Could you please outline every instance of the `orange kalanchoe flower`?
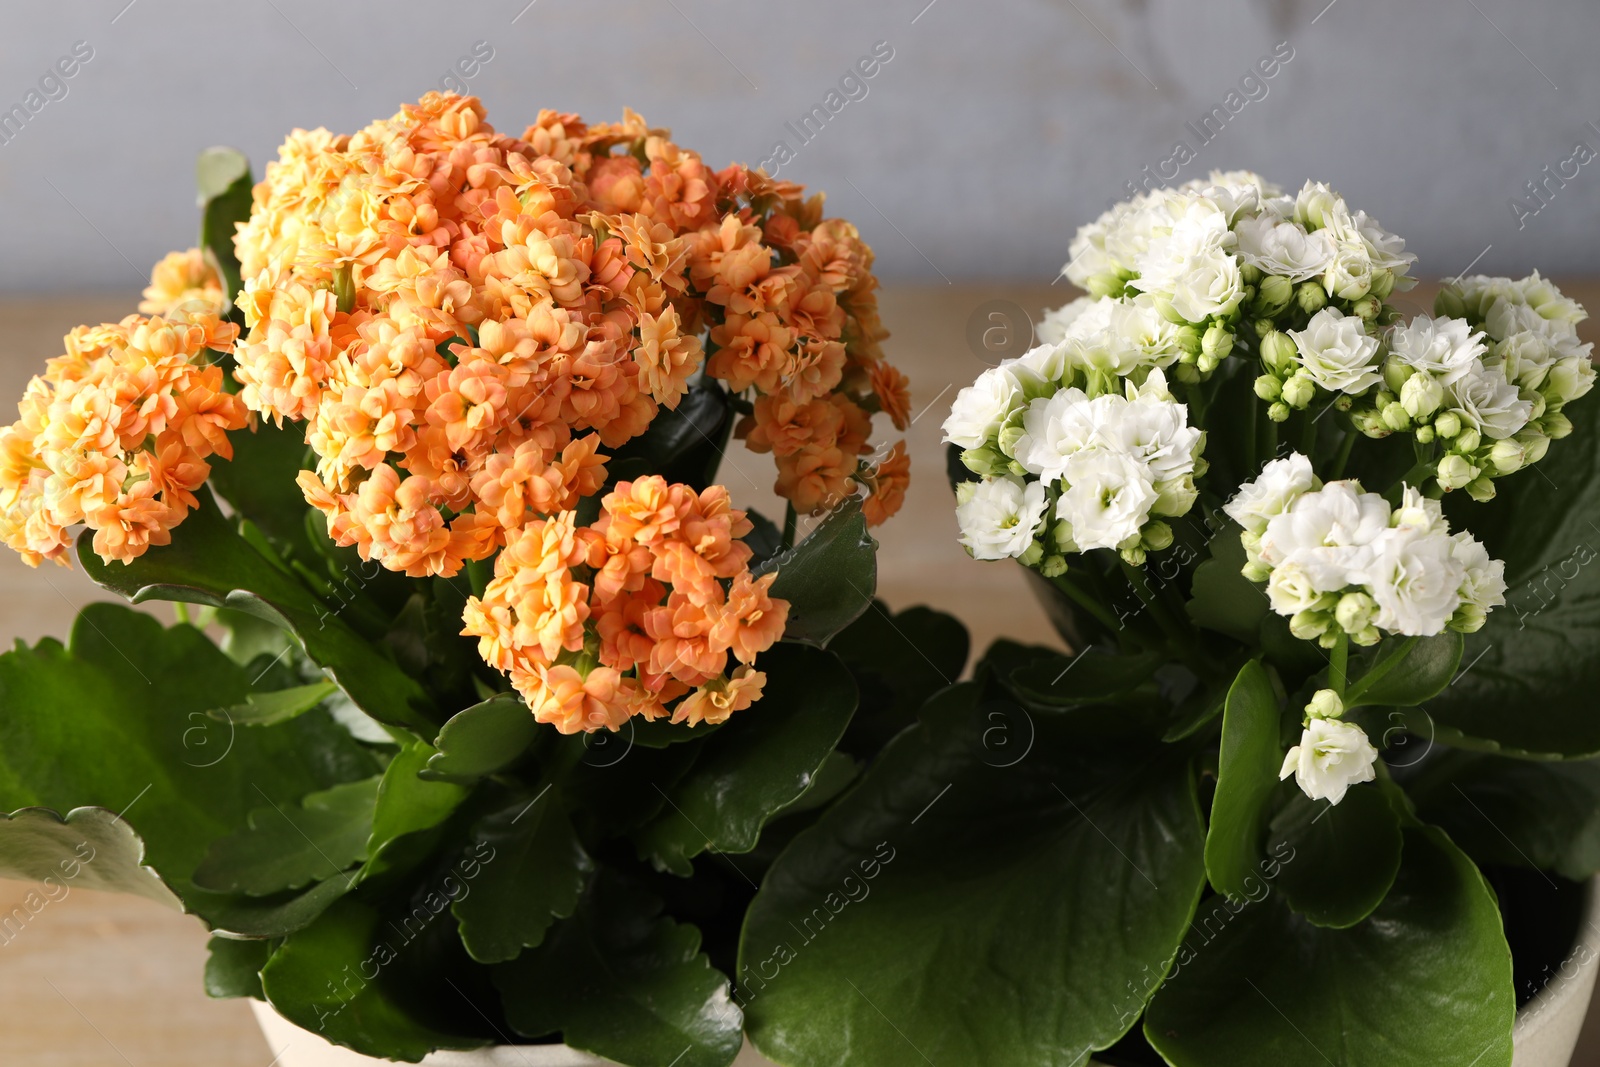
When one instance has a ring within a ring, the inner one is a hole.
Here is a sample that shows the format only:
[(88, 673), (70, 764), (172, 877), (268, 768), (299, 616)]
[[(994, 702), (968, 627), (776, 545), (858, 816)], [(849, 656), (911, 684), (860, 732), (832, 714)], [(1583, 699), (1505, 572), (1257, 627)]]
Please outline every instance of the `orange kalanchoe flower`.
[(175, 317), (175, 312), (185, 316), (202, 313), (221, 314), (226, 301), (222, 279), (197, 247), (183, 251), (174, 251), (165, 256), (153, 268), (149, 286), (143, 292), (143, 298), (137, 309), (141, 314)]
[(466, 635), (477, 637), (483, 660), (507, 674), (536, 717), (565, 733), (616, 728), (633, 715), (691, 723), (720, 722), (758, 699), (766, 677), (751, 664), (783, 635), (789, 604), (769, 596), (775, 574), (753, 577), (748, 568), (751, 551), (739, 538), (751, 529), (745, 513), (729, 506), (725, 488), (715, 485), (702, 492), (650, 476), (621, 484), (603, 498), (600, 517), (592, 526), (579, 526), (572, 510), (525, 524), (510, 536), (483, 596), (469, 599), (464, 614)]
[[(822, 219), (821, 198), (738, 165), (719, 172), (629, 110), (621, 123), (589, 126), (576, 116), (546, 111), (518, 138), (495, 131), (477, 99), (434, 93), (351, 136), (296, 130), (255, 190), (252, 214), (234, 241), (247, 285), (237, 297), (248, 331), (236, 355), (240, 397), (250, 409), (276, 420), (305, 420), (318, 467), (302, 485), (341, 542), (406, 573), (453, 575), (467, 560), (487, 558), (531, 521), (568, 508), (603, 484), (605, 455), (589, 450), (580, 477), (556, 461), (574, 439), (616, 449), (644, 431), (662, 408), (676, 409), (698, 374), (718, 380), (769, 415), (741, 422), (736, 432), (778, 459), (777, 489), (801, 511), (816, 513), (875, 483), (861, 474), (874, 411), (905, 423), (905, 379), (882, 362), (871, 251), (848, 222)], [(776, 449), (758, 434), (777, 414), (822, 404), (816, 433)], [(170, 257), (159, 270), (150, 299), (189, 292), (196, 265)]]
[(169, 543), (170, 533), (198, 503), (195, 492), (210, 474), (209, 455), (233, 456), (227, 433), (245, 426), (249, 414), (240, 399), (224, 391), (221, 369), (213, 364), (210, 353), (230, 351), (237, 331), (208, 312), (180, 322), (132, 315), (119, 323), (77, 328), (65, 337), (66, 354), (50, 361), (44, 374), (33, 378), (19, 404), (19, 421), (0, 431), (0, 536), (32, 566), (46, 559), (68, 565), (69, 527), (82, 523), (94, 531), (93, 548), (103, 559), (129, 562), (151, 546)]

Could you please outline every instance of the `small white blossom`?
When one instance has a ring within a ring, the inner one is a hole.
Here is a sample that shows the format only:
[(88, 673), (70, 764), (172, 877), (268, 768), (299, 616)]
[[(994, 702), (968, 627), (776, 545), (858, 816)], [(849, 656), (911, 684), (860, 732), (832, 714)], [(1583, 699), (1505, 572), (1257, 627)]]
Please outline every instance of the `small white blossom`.
[(1134, 458), (1120, 452), (1104, 451), (1085, 451), (1072, 456), (1068, 461), (1065, 476), (1069, 485), (1057, 504), (1057, 517), (1069, 523), (1072, 541), (1081, 549), (1114, 548), (1138, 536), (1157, 497), (1148, 469)]
[(1304, 728), (1299, 744), (1289, 749), (1280, 772), (1280, 780), (1294, 774), (1298, 786), (1307, 797), (1314, 800), (1326, 799), (1332, 804), (1340, 803), (1351, 785), (1374, 780), (1378, 752), (1359, 726), (1339, 719), (1313, 718)]
[(1003, 424), (1022, 404), (1022, 397), (1015, 380), (1002, 366), (985, 370), (972, 384), (959, 391), (943, 425), (945, 441), (966, 448), (978, 448), (990, 442)]
[(1473, 332), (1465, 320), (1450, 318), (1432, 318), (1426, 315), (1419, 315), (1408, 323), (1396, 325), (1390, 334), (1389, 343), (1392, 352), (1403, 364), (1429, 373), (1442, 385), (1449, 385), (1467, 374), (1486, 352), (1481, 333)]
[(1332, 262), (1335, 252), (1334, 241), (1326, 231), (1309, 233), (1297, 222), (1280, 220), (1270, 215), (1263, 215), (1240, 220), (1236, 227), (1238, 257), (1244, 263), (1258, 268), (1268, 274), (1283, 276), (1294, 282), (1304, 281), (1322, 274)]
[(1019, 557), (1031, 544), (1047, 505), (1047, 496), (1043, 485), (1037, 482), (1023, 483), (1020, 479), (997, 478), (976, 482), (964, 482), (958, 489), (957, 520), (961, 530), (960, 541), (976, 559), (990, 560)]
[(1379, 346), (1378, 339), (1367, 334), (1364, 321), (1358, 317), (1345, 315), (1336, 308), (1326, 307), (1312, 316), (1304, 330), (1288, 332), (1295, 343), (1297, 360), (1314, 382), (1328, 391), (1355, 394), (1363, 392), (1381, 380), (1376, 358)]
[(1449, 409), (1455, 411), (1464, 424), (1495, 440), (1509, 438), (1523, 428), (1532, 416), (1532, 403), (1522, 397), (1516, 385), (1508, 381), (1500, 368), (1487, 368), (1479, 363), (1449, 386), (1447, 392)]
[(1225, 513), (1249, 533), (1260, 534), (1271, 519), (1285, 512), (1297, 497), (1315, 487), (1318, 483), (1309, 459), (1300, 453), (1294, 453), (1267, 463), (1254, 481), (1244, 484), (1224, 508)]

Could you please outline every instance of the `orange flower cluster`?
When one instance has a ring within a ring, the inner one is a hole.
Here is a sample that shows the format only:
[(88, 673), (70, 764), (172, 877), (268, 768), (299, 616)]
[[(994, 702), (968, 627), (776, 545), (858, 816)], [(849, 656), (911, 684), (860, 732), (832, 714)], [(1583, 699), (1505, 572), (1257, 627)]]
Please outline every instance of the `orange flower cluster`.
[(174, 251), (162, 258), (153, 268), (150, 284), (143, 292), (143, 298), (138, 307), (140, 314), (162, 316), (168, 319), (182, 319), (197, 314), (221, 314), (226, 303), (222, 280), (213, 266), (207, 262), (202, 251), (196, 247), (183, 251)]
[(229, 351), (238, 329), (204, 313), (182, 323), (131, 315), (120, 323), (78, 327), (65, 337), (65, 354), (49, 361), (45, 373), (31, 381), (19, 405), (19, 420), (0, 431), (0, 536), (32, 566), (46, 559), (68, 566), (69, 528), (82, 522), (94, 531), (93, 548), (103, 559), (129, 562), (153, 544), (164, 544), (197, 501), (194, 494), (210, 474), (209, 455), (233, 456), (227, 432), (242, 428), (250, 416), (239, 398), (224, 391), (221, 369), (209, 361), (208, 350)]
[(237, 354), (236, 375), (249, 408), (278, 419), (305, 420), (318, 463), (300, 482), (307, 498), (327, 515), (331, 536), (408, 575), (453, 574), (468, 560), (487, 558), (529, 522), (569, 508), (604, 482), (602, 453), (643, 432), (661, 407), (674, 408), (700, 373), (725, 381), (748, 414), (737, 431), (777, 459), (778, 488), (802, 513), (824, 510), (856, 486), (885, 488), (869, 512), (880, 521), (897, 508), (907, 472), (867, 465), (872, 414), (882, 411), (904, 429), (909, 405), (905, 378), (883, 361), (871, 251), (848, 222), (821, 218), (821, 198), (738, 165), (716, 172), (630, 111), (622, 123), (588, 126), (575, 115), (544, 111), (519, 140), (494, 131), (475, 98), (433, 93), (352, 136), (296, 130), (255, 190), (253, 211), (234, 242), (247, 286), (238, 299), (249, 331)]
[(464, 634), (477, 637), (483, 660), (507, 674), (540, 722), (553, 724), (561, 733), (615, 729), (634, 715), (696, 724), (720, 722), (759, 698), (766, 676), (751, 665), (783, 634), (789, 605), (769, 595), (775, 573), (753, 578), (748, 568), (752, 550), (739, 539), (752, 528), (744, 512), (731, 507), (725, 487), (713, 486), (702, 492), (652, 476), (620, 484), (603, 498), (600, 517), (593, 526), (579, 526), (571, 509), (530, 521), (512, 533), (482, 597), (467, 601)]

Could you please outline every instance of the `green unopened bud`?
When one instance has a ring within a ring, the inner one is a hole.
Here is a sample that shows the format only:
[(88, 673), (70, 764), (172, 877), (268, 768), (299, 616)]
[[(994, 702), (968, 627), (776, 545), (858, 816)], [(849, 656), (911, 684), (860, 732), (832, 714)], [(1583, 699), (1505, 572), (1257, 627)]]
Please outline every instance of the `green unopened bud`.
[(1150, 294), (1148, 298), (1153, 308), (1166, 320), (1175, 324), (1182, 326), (1187, 324), (1187, 320), (1173, 308), (1169, 298), (1158, 294)]
[(1326, 613), (1312, 610), (1298, 612), (1292, 616), (1289, 624), (1291, 632), (1296, 638), (1303, 640), (1316, 640), (1329, 630), (1331, 621)]
[(1009, 468), (1009, 460), (987, 445), (965, 450), (961, 454), (962, 463), (972, 472), (986, 477), (994, 476)]
[(1369, 647), (1378, 643), (1382, 639), (1382, 634), (1375, 625), (1370, 625), (1360, 631), (1349, 635), (1350, 639), (1354, 644), (1364, 647)]
[(1480, 607), (1463, 603), (1451, 618), (1448, 623), (1449, 628), (1461, 633), (1472, 633), (1482, 628), (1486, 621), (1487, 615), (1484, 609)]
[(1202, 352), (1197, 359), (1195, 365), (1198, 372), (1203, 375), (1208, 375), (1214, 371), (1218, 365), (1220, 361), (1218, 357)]
[(1275, 275), (1262, 277), (1258, 290), (1256, 307), (1259, 313), (1269, 317), (1274, 316), (1287, 307), (1294, 295), (1294, 284), (1288, 278)]
[(1275, 328), (1273, 321), (1269, 318), (1262, 318), (1255, 319), (1253, 325), (1258, 340), (1263, 339), (1271, 333)]
[(1476, 502), (1485, 503), (1493, 499), (1496, 494), (1496, 488), (1491, 478), (1485, 475), (1475, 479), (1465, 487), (1468, 495)]
[(1342, 595), (1335, 608), (1335, 617), (1340, 627), (1348, 633), (1359, 632), (1370, 625), (1378, 610), (1376, 603), (1371, 596), (1363, 592), (1354, 592)]
[(997, 439), (997, 446), (1000, 452), (1009, 457), (1015, 458), (1016, 445), (1026, 433), (1025, 429), (1021, 426), (1006, 426), (1000, 430)]
[(1147, 523), (1141, 531), (1143, 547), (1150, 551), (1161, 551), (1171, 546), (1174, 539), (1173, 531), (1168, 523), (1156, 520)]
[(1179, 347), (1187, 354), (1197, 356), (1202, 350), (1202, 336), (1199, 330), (1193, 324), (1185, 324), (1174, 330), (1174, 338)]
[(1384, 421), (1380, 413), (1374, 409), (1363, 409), (1351, 414), (1351, 420), (1356, 429), (1364, 435), (1370, 438), (1382, 438), (1393, 432)]
[(337, 309), (348, 314), (354, 310), (356, 296), (352, 265), (346, 264), (334, 269), (332, 288), (337, 300)]
[(1464, 428), (1457, 436), (1453, 443), (1454, 450), (1464, 454), (1469, 454), (1475, 452), (1481, 443), (1481, 435), (1478, 430), (1469, 426)]
[(1538, 419), (1545, 415), (1550, 403), (1544, 392), (1535, 392), (1531, 400), (1530, 419)]
[(1076, 545), (1072, 538), (1072, 528), (1069, 522), (1062, 520), (1056, 522), (1050, 529), (1050, 537), (1053, 542), (1064, 553), (1071, 553), (1077, 551)]
[(1254, 384), (1254, 392), (1260, 399), (1271, 401), (1278, 399), (1282, 392), (1282, 381), (1274, 375), (1264, 373), (1256, 378)]
[(1304, 409), (1315, 396), (1316, 388), (1314, 381), (1307, 375), (1302, 372), (1297, 372), (1283, 383), (1281, 398), (1283, 402), (1296, 409)]
[(1146, 558), (1146, 552), (1144, 548), (1137, 546), (1119, 549), (1121, 558), (1131, 566), (1138, 567), (1144, 565)]
[(1065, 556), (1057, 555), (1048, 555), (1043, 558), (1038, 567), (1039, 572), (1043, 577), (1052, 578), (1059, 576), (1067, 572), (1068, 566)]
[(1538, 462), (1543, 459), (1547, 452), (1550, 444), (1550, 437), (1536, 431), (1525, 431), (1516, 436), (1516, 440), (1523, 446), (1525, 455), (1525, 465), (1530, 465)]
[(1344, 704), (1339, 694), (1332, 689), (1318, 689), (1305, 708), (1306, 719), (1338, 719), (1344, 714)]
[(1284, 422), (1288, 419), (1292, 409), (1285, 402), (1279, 401), (1271, 404), (1268, 409), (1268, 416), (1271, 421), (1280, 423)]
[(1440, 317), (1461, 318), (1465, 317), (1465, 305), (1462, 293), (1458, 285), (1452, 284), (1442, 288), (1436, 296), (1434, 304), (1434, 314)]
[(1086, 284), (1087, 289), (1093, 296), (1101, 298), (1121, 296), (1125, 287), (1125, 280), (1119, 275), (1115, 273), (1108, 273), (1093, 276), (1089, 278)]
[(1201, 375), (1197, 368), (1191, 363), (1180, 362), (1169, 369), (1178, 382), (1193, 384), (1200, 380)]
[(1554, 412), (1545, 415), (1541, 421), (1540, 427), (1545, 435), (1551, 439), (1560, 439), (1566, 437), (1572, 432), (1573, 426), (1571, 420), (1561, 412)]
[(1397, 279), (1393, 272), (1385, 268), (1375, 268), (1371, 271), (1369, 293), (1381, 302), (1391, 294), (1395, 286)]
[(1245, 284), (1253, 286), (1257, 284), (1262, 277), (1262, 273), (1259, 267), (1252, 264), (1245, 263), (1240, 265), (1240, 274), (1241, 278)]
[(1218, 361), (1226, 358), (1231, 352), (1234, 345), (1234, 336), (1231, 330), (1218, 323), (1214, 323), (1206, 331), (1202, 339), (1202, 355), (1211, 357)]
[(1495, 442), (1489, 451), (1488, 462), (1495, 472), (1502, 475), (1514, 472), (1524, 465), (1526, 458), (1522, 445), (1513, 439), (1503, 439)]
[(1391, 355), (1385, 359), (1382, 369), (1383, 380), (1388, 392), (1398, 395), (1401, 391), (1405, 383), (1415, 372), (1415, 368), (1405, 363), (1395, 356)]
[(1300, 309), (1308, 315), (1313, 314), (1322, 309), (1327, 303), (1328, 297), (1321, 285), (1313, 281), (1300, 283), (1296, 290), (1296, 302)]
[(1370, 294), (1356, 301), (1352, 308), (1352, 313), (1363, 320), (1370, 322), (1376, 319), (1382, 309), (1382, 300)]
[(1416, 428), (1415, 433), (1415, 437), (1418, 442), (1422, 444), (1429, 444), (1434, 440), (1435, 432), (1433, 426), (1425, 424)]
[(1032, 567), (1040, 563), (1043, 558), (1044, 552), (1042, 545), (1035, 539), (1017, 558), (1022, 565)]
[(1460, 455), (1451, 453), (1443, 457), (1438, 464), (1437, 477), (1440, 485), (1448, 491), (1465, 487), (1480, 475), (1480, 470)]
[(1410, 419), (1404, 407), (1396, 401), (1384, 407), (1381, 414), (1383, 423), (1393, 431), (1401, 431), (1410, 428)]
[(1416, 373), (1407, 379), (1400, 393), (1400, 402), (1405, 411), (1414, 419), (1429, 419), (1442, 403), (1444, 392), (1443, 387), (1433, 375), (1428, 373)]
[(1297, 366), (1297, 348), (1292, 338), (1280, 331), (1272, 331), (1262, 338), (1260, 348), (1263, 361), (1270, 368), (1283, 374), (1287, 374)]
[(1454, 438), (1460, 433), (1462, 426), (1459, 416), (1453, 411), (1446, 411), (1435, 420), (1434, 429), (1440, 437), (1447, 439)]

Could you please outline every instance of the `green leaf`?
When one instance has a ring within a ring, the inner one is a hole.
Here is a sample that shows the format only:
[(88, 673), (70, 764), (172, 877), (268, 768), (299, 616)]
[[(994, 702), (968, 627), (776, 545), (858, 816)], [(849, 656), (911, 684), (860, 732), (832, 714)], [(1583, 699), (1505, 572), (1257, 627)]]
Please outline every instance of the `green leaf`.
[(265, 1000), (259, 972), (265, 965), (273, 950), (272, 942), (262, 940), (239, 940), (213, 936), (208, 943), (208, 956), (204, 973), (204, 982), (207, 995), (214, 998), (250, 997)]
[(1180, 751), (1164, 746), (1089, 747), (1059, 716), (1039, 716), (1029, 755), (996, 763), (985, 742), (987, 700), (978, 683), (965, 683), (937, 695), (924, 709), (920, 724), (891, 741), (861, 782), (798, 836), (773, 865), (747, 914), (736, 981), (752, 1039), (765, 1055), (791, 1067), (931, 1063), (1079, 1067), (1091, 1051), (1111, 1045), (1135, 1022), (1154, 983), (1180, 942), (1203, 885), (1202, 826), (1192, 775)]
[(1363, 671), (1351, 668), (1353, 680), (1346, 695), (1346, 706), (1418, 706), (1431, 699), (1447, 687), (1455, 676), (1461, 660), (1463, 642), (1460, 633), (1449, 631), (1436, 636), (1412, 638), (1387, 638), (1361, 659)]
[(1246, 880), (1254, 874), (1262, 856), (1262, 841), (1284, 754), (1280, 746), (1280, 706), (1267, 671), (1258, 660), (1251, 660), (1239, 671), (1226, 696), (1218, 764), (1218, 778), (1205, 845), (1205, 862), (1210, 883), (1233, 900), (1246, 899)]
[(495, 969), (495, 983), (500, 989), (508, 1021), (517, 1032), (532, 1038), (560, 1033), (567, 1045), (636, 1067), (728, 1067), (741, 1048), (741, 1013), (729, 996), (727, 981), (699, 951), (700, 937), (697, 928), (660, 917), (661, 903), (616, 875), (598, 874), (573, 917), (557, 925), (542, 945)]
[(859, 496), (846, 499), (797, 546), (754, 569), (757, 576), (776, 570), (778, 575), (771, 589), (771, 596), (788, 601), (790, 606), (785, 638), (823, 647), (869, 607), (876, 587), (876, 542), (868, 532)]
[(365, 848), (368, 861), (362, 872), (363, 878), (393, 867), (398, 857), (393, 846), (408, 836), (440, 827), (469, 796), (469, 790), (455, 783), (422, 778), (421, 774), (437, 754), (431, 745), (418, 741), (403, 746), (385, 770), (378, 788), (370, 835)]
[(691, 873), (690, 859), (706, 849), (739, 853), (753, 849), (767, 820), (805, 792), (848, 725), (855, 707), (856, 691), (849, 673), (832, 653), (783, 641), (762, 655), (756, 665), (768, 675), (762, 698), (745, 711), (736, 713), (706, 741), (690, 773), (663, 792), (668, 804), (659, 817), (635, 835), (642, 855), (648, 855), (658, 867), (683, 875)]
[(311, 925), (289, 936), (260, 971), (266, 999), (287, 1019), (329, 1041), (368, 1055), (416, 1063), (434, 1049), (474, 1049), (490, 1043), (487, 1039), (447, 1031), (428, 1024), (417, 1005), (406, 999), (394, 972), (394, 963), (410, 944), (387, 924), (380, 927), (381, 913), (356, 897), (348, 896), (335, 902)]
[(519, 760), (538, 734), (539, 726), (526, 704), (514, 693), (498, 695), (459, 712), (443, 725), (436, 742), (438, 751), (429, 759), (425, 774), (430, 778), (468, 783), (505, 770)]
[(352, 889), (351, 879), (339, 877), (319, 882), (302, 891), (289, 891), (265, 897), (206, 895), (203, 909), (196, 909), (216, 931), (242, 938), (260, 939), (281, 938), (308, 925), (316, 919), (333, 903)]
[(431, 706), (421, 686), (341, 620), (337, 609), (324, 605), (303, 584), (260, 554), (221, 513), (209, 493), (201, 492), (199, 505), (173, 533), (171, 545), (155, 547), (129, 564), (103, 562), (94, 552), (88, 537), (79, 538), (78, 556), (86, 572), (96, 583), (137, 603), (153, 599), (173, 600), (236, 609), (274, 623), (294, 635), (308, 656), (323, 667), (361, 709), (378, 721), (432, 735), (436, 729), (429, 716)]
[(1197, 625), (1226, 634), (1248, 644), (1254, 644), (1263, 618), (1270, 608), (1264, 588), (1246, 579), (1241, 572), (1246, 560), (1238, 526), (1231, 524), (1211, 540), (1211, 557), (1200, 563), (1194, 573), (1191, 598), (1185, 606), (1189, 616)]
[(453, 903), (452, 911), (459, 924), (462, 942), (473, 959), (487, 964), (513, 960), (525, 949), (540, 945), (554, 920), (572, 916), (593, 866), (577, 838), (558, 793), (526, 794), (517, 790), (506, 804), (479, 820), (473, 827), (474, 854), (483, 858), (483, 870), (467, 895)]
[(920, 605), (892, 614), (881, 601), (876, 601), (832, 642), (830, 648), (849, 666), (860, 690), (859, 706), (842, 746), (863, 758), (872, 756), (893, 736), (914, 722), (918, 711), (931, 695), (961, 678), (971, 648), (965, 627), (954, 617)]
[(1272, 819), (1268, 851), (1281, 858), (1288, 854), (1278, 886), (1289, 905), (1315, 925), (1336, 928), (1352, 926), (1372, 913), (1384, 899), (1394, 882), (1402, 860), (1402, 834), (1400, 821), (1382, 788), (1351, 788), (1337, 806), (1311, 800), (1295, 788), (1287, 805)]
[(211, 842), (242, 828), (264, 796), (288, 801), (375, 773), (374, 759), (321, 711), (275, 727), (244, 731), (213, 720), (206, 712), (220, 703), (242, 703), (249, 688), (246, 673), (197, 630), (184, 624), (166, 629), (152, 616), (113, 604), (92, 604), (80, 613), (67, 648), (52, 640), (0, 655), (0, 807), (42, 806), (61, 811), (90, 805), (118, 812), (144, 838), (144, 863), (158, 871), (189, 909), (226, 928), (236, 900), (201, 891), (190, 880)]
[(1447, 512), (1453, 528), (1469, 530), (1483, 542), (1491, 557), (1506, 561), (1507, 604), (1492, 611), (1484, 628), (1466, 639), (1461, 675), (1427, 706), (1441, 741), (1519, 754), (1572, 758), (1600, 754), (1600, 717), (1593, 713), (1595, 693), (1600, 692), (1600, 567), (1594, 566), (1600, 548), (1600, 401), (1592, 396), (1563, 409), (1575, 426), (1570, 436), (1552, 443), (1547, 455), (1536, 467), (1496, 481), (1497, 497), (1484, 504), (1459, 499), (1465, 494), (1447, 494)]
[(1193, 943), (1185, 945), (1146, 1015), (1145, 1036), (1169, 1062), (1187, 1067), (1281, 1067), (1285, 1064), (1325, 1063), (1335, 1067), (1508, 1067), (1515, 1010), (1510, 959), (1495, 898), (1474, 865), (1436, 829), (1406, 830), (1404, 861), (1391, 893), (1367, 921), (1345, 930), (1319, 929), (1271, 897), (1235, 913), (1220, 907), (1197, 922)]
[(196, 164), (196, 177), (199, 203), (202, 209), (201, 247), (214, 261), (222, 277), (224, 292), (230, 306), (241, 288), (240, 265), (233, 246), (236, 224), (248, 220), (252, 203), (252, 187), (249, 159), (233, 147), (217, 146), (201, 151)]
[(1090, 648), (1075, 656), (1053, 655), (1016, 668), (1002, 684), (1023, 703), (1033, 708), (1066, 708), (1107, 702), (1148, 682), (1162, 663), (1162, 656), (1156, 653), (1121, 655)]
[(243, 726), (268, 726), (283, 723), (315, 709), (326, 699), (339, 690), (333, 682), (317, 682), (311, 684), (270, 691), (249, 693), (243, 703), (223, 708), (212, 709), (209, 713), (213, 718)]
[(64, 887), (131, 893), (180, 910), (182, 905), (157, 872), (144, 864), (145, 845), (133, 828), (111, 811), (96, 807), (79, 807), (62, 816), (46, 808), (25, 808), (8, 815), (0, 814), (0, 876), (44, 884), (47, 897)]
[(264, 896), (304, 887), (313, 882), (345, 876), (346, 870), (366, 858), (366, 843), (371, 833), (380, 777), (373, 777), (305, 796), (299, 803), (267, 797), (269, 803), (250, 812), (247, 828), (214, 842), (193, 875), (197, 885), (210, 891)]
[(690, 389), (673, 409), (661, 408), (644, 432), (613, 451), (613, 468), (624, 471), (635, 466), (639, 471), (662, 475), (670, 482), (688, 483), (701, 490), (710, 482), (723, 455), (722, 443), (726, 440), (725, 429), (731, 417), (728, 395), (718, 384), (708, 383)]
[(291, 423), (281, 426), (262, 418), (254, 429), (228, 435), (234, 452), (232, 460), (212, 457), (209, 484), (234, 510), (259, 526), (282, 556), (308, 563), (316, 558), (306, 520), (309, 509), (296, 480), (307, 454), (304, 423)]
[(1424, 792), (1415, 792), (1420, 817), (1438, 825), (1477, 862), (1549, 870), (1575, 881), (1585, 881), (1600, 870), (1600, 761), (1539, 762), (1458, 751), (1447, 756), (1458, 764), (1444, 782)]

